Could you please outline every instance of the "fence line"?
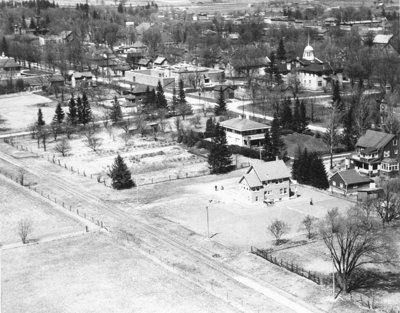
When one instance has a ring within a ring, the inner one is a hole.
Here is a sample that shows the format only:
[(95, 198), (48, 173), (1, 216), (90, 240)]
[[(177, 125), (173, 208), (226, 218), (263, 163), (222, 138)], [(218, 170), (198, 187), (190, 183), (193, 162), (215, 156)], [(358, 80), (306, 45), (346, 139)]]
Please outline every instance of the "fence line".
[(28, 184), (21, 184), (21, 178), (19, 177), (15, 177), (11, 174), (10, 174), (6, 171), (0, 169), (0, 174), (9, 179), (18, 183), (23, 187), (27, 188), (35, 192), (42, 197), (51, 201), (65, 209), (71, 211), (69, 212), (74, 213), (80, 217), (81, 217), (97, 225), (101, 228), (107, 230), (105, 231), (110, 231), (110, 230), (102, 220), (100, 220), (94, 219), (91, 215), (90, 217), (85, 213), (84, 212), (80, 212), (79, 209), (73, 209), (71, 205), (67, 205), (62, 201), (54, 196), (39, 189)]
[(331, 280), (328, 276), (318, 275), (297, 265), (292, 262), (290, 263), (272, 256), (272, 255), (265, 250), (259, 249), (255, 247), (251, 246), (251, 253), (256, 255), (270, 262), (294, 273), (305, 278), (310, 280), (319, 285), (326, 284), (330, 284)]

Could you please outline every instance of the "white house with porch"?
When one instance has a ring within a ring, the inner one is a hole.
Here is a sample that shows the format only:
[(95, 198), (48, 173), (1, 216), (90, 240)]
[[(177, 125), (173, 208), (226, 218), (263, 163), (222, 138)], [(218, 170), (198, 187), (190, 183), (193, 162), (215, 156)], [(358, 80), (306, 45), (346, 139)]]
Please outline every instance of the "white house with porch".
[(244, 147), (259, 146), (263, 144), (264, 139), (266, 130), (271, 128), (268, 125), (240, 117), (224, 121), (219, 124), (222, 126), (226, 133), (227, 143), (229, 145), (235, 145)]

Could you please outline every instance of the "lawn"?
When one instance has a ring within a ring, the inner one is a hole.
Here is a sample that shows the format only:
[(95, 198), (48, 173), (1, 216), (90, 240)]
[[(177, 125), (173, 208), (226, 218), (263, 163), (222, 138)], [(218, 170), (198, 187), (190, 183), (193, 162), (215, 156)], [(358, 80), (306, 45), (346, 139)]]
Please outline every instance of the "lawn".
[(12, 182), (0, 175), (0, 193), (1, 237), (1, 244), (7, 244), (20, 242), (21, 240), (18, 233), (17, 223), (22, 219), (31, 219), (33, 230), (28, 239), (36, 241), (44, 238), (76, 232), (85, 230), (85, 225), (78, 221), (63, 214), (56, 205), (46, 201), (38, 195), (32, 193), (28, 190)]
[(311, 136), (303, 134), (294, 133), (282, 137), (286, 146), (287, 150), (289, 156), (294, 157), (296, 154), (299, 146), (302, 150), (305, 148), (310, 152), (314, 151), (323, 154), (328, 153), (328, 148), (321, 138), (318, 138)]
[(177, 276), (141, 254), (135, 249), (130, 249), (117, 245), (112, 238), (104, 234), (90, 233), (80, 237), (65, 239), (62, 243), (54, 242), (3, 251), (2, 256), (2, 313), (77, 312), (86, 313), (93, 312), (116, 312), (120, 313), (147, 312), (237, 312), (233, 307), (207, 293), (201, 289)]
[[(0, 117), (6, 121), (1, 127), (0, 130), (26, 130), (31, 125), (36, 122), (37, 118), (38, 109), (41, 108), (43, 114), (43, 118), (47, 125), (50, 124), (53, 118), (57, 102), (44, 96), (33, 94), (11, 95), (6, 95), (0, 96)], [(103, 108), (94, 106), (92, 108), (93, 114), (98, 117), (103, 116)], [(64, 112), (68, 112), (68, 107), (63, 107)]]

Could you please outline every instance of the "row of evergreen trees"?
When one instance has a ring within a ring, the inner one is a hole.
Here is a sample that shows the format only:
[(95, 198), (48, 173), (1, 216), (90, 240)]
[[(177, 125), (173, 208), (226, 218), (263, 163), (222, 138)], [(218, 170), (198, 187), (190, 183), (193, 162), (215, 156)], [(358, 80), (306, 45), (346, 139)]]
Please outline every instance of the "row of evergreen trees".
[(297, 97), (294, 103), (294, 109), (291, 108), (292, 104), (290, 97), (283, 99), (282, 108), (279, 115), (279, 122), (280, 126), (284, 129), (290, 129), (296, 132), (301, 133), (307, 130), (308, 122), (305, 103), (303, 99), (300, 101)]
[(292, 168), (292, 177), (300, 183), (310, 185), (317, 188), (323, 189), (327, 189), (329, 186), (329, 184), (326, 172), (325, 167), (321, 158), (316, 152), (309, 152), (306, 148), (302, 150), (299, 146)]

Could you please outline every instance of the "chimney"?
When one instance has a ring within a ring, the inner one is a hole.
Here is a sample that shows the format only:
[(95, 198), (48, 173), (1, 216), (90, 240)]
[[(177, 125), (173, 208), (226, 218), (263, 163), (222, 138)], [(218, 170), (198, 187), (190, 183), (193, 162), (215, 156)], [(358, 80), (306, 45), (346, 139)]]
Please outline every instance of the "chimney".
[(276, 155), (276, 161), (280, 160), (279, 159), (278, 155), (277, 157)]

